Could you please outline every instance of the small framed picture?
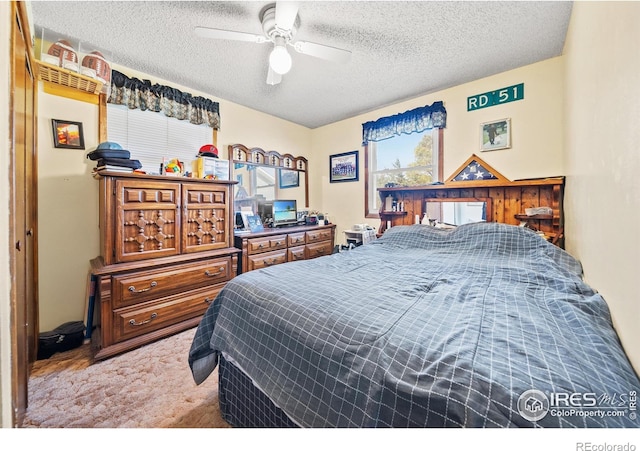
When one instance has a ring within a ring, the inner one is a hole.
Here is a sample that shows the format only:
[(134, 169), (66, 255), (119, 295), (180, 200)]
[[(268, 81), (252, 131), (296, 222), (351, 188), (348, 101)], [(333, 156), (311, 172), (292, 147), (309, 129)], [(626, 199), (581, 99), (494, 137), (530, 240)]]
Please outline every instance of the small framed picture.
[(264, 230), (264, 227), (261, 221), (261, 220), (260, 216), (256, 215), (249, 215), (248, 217), (247, 215), (247, 220), (248, 226), (251, 232), (260, 232)]
[(284, 188), (299, 187), (299, 172), (295, 170), (280, 169), (278, 174), (279, 184), (279, 188), (283, 189)]
[(244, 230), (249, 230), (250, 228), (249, 221), (249, 217), (255, 216), (251, 208), (249, 207), (242, 207), (240, 214), (242, 218), (242, 222)]
[(68, 121), (56, 119), (52, 119), (52, 128), (54, 144), (54, 148), (77, 149), (85, 149), (83, 130), (82, 123), (78, 122)]
[(488, 151), (511, 148), (511, 121), (508, 117), (504, 119), (483, 123), (480, 125), (481, 143), (481, 151)]
[(339, 182), (358, 181), (358, 150), (354, 151), (332, 155), (330, 157), (330, 183)]

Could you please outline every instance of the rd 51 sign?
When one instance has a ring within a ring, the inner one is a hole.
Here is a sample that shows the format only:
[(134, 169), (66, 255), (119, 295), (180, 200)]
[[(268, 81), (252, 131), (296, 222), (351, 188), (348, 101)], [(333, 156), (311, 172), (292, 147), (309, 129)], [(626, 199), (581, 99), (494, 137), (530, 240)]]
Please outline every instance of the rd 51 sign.
[(468, 97), (467, 102), (467, 111), (471, 111), (523, 99), (524, 97), (524, 83), (520, 84)]

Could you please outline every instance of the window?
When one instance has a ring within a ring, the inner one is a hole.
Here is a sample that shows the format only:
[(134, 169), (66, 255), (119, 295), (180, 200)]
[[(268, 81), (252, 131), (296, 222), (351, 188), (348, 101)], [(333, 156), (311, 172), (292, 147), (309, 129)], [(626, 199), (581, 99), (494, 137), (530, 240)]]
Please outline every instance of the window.
[(191, 163), (196, 157), (200, 147), (213, 142), (213, 129), (206, 125), (195, 125), (186, 120), (179, 120), (175, 118), (168, 117), (161, 113), (136, 109), (130, 109), (124, 105), (109, 104), (107, 106), (107, 132), (108, 140), (116, 142), (131, 153), (131, 159), (139, 160), (142, 165), (142, 169), (148, 173), (159, 173), (162, 162), (177, 158), (184, 163), (186, 171), (192, 171)]
[(393, 183), (403, 186), (415, 186), (428, 184), (442, 180), (442, 129), (434, 129), (399, 135), (379, 141), (370, 141), (365, 145), (366, 189), (366, 217), (377, 218), (381, 202), (377, 189), (384, 186), (388, 183)]
[(442, 129), (446, 127), (446, 110), (442, 101), (437, 101), (432, 104), (394, 115), (363, 123), (363, 139), (362, 143), (365, 148), (365, 216), (369, 218), (378, 218), (379, 201), (377, 189), (388, 183), (396, 183), (407, 186), (415, 186), (442, 180), (443, 133)]

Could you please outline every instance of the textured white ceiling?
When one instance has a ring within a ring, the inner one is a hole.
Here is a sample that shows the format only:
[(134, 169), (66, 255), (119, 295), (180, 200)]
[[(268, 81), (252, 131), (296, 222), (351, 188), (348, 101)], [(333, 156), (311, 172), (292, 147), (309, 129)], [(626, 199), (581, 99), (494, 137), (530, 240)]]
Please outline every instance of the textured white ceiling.
[(563, 49), (572, 3), (555, 1), (516, 2), (478, 1), (299, 1), (300, 26), (294, 39), (315, 42), (353, 51), (351, 61), (345, 65), (330, 63), (292, 51), (293, 67), (277, 86), (266, 85), (269, 44), (204, 39), (192, 31), (199, 26), (262, 34), (259, 13), (268, 1), (225, 2), (221, 1), (122, 1), (33, 1), (31, 5), (36, 33), (43, 27), (110, 51), (113, 62), (208, 94), (214, 99), (223, 99), (312, 128), (321, 126), (391, 104), (560, 55)]

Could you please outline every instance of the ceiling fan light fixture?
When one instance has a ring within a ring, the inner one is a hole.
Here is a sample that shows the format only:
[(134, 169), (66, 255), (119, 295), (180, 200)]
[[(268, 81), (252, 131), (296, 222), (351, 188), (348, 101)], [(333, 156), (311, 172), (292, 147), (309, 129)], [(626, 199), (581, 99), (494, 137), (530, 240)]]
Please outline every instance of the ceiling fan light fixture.
[(280, 83), (283, 75), (288, 73), (292, 67), (292, 58), (287, 47), (292, 46), (296, 52), (304, 54), (327, 61), (345, 64), (350, 61), (351, 51), (313, 42), (295, 41), (294, 38), (300, 25), (300, 19), (298, 15), (298, 8), (303, 2), (287, 0), (283, 1), (273, 1), (262, 8), (259, 17), (262, 27), (262, 35), (231, 30), (227, 30), (204, 27), (196, 27), (196, 33), (205, 38), (230, 40), (260, 43), (272, 42), (273, 46), (268, 58), (267, 84), (275, 85)]
[(286, 74), (291, 69), (292, 63), (292, 59), (286, 48), (284, 41), (280, 42), (279, 43), (277, 39), (274, 48), (270, 54), (269, 59), (269, 64), (273, 71), (281, 75)]

